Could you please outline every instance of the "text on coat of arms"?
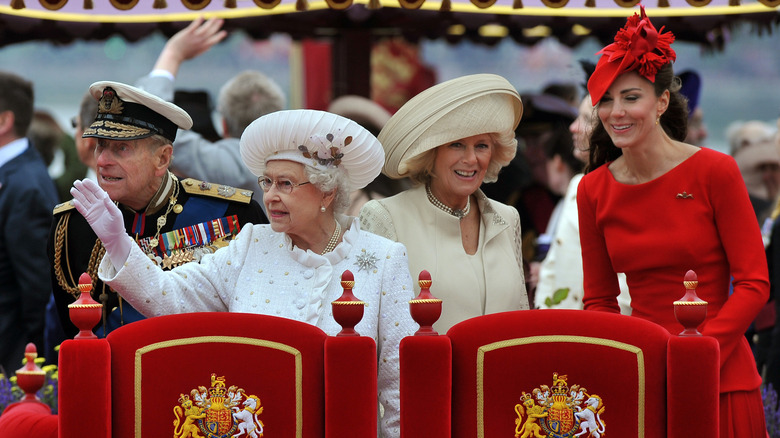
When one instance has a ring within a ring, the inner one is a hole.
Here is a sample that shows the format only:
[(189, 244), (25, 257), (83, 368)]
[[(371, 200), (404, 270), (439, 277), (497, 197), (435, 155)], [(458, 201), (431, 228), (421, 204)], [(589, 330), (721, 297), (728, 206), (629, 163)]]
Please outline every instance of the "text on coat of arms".
[(179, 405), (174, 407), (174, 438), (259, 438), (263, 436), (264, 426), (262, 421), (258, 417), (263, 411), (259, 397), (252, 395), (247, 396), (244, 389), (234, 386), (226, 387), (224, 378), (211, 373), (211, 385), (208, 389), (203, 386), (191, 390), (190, 395), (180, 394)]
[(515, 412), (518, 416), (515, 420), (515, 438), (571, 438), (576, 437), (591, 438), (605, 438), (606, 425), (601, 416), (605, 409), (601, 398), (597, 395), (589, 395), (586, 389), (575, 384), (569, 387), (567, 381), (567, 376), (553, 373), (553, 386), (541, 385), (530, 393), (523, 391), (520, 399), (521, 403), (515, 404)]

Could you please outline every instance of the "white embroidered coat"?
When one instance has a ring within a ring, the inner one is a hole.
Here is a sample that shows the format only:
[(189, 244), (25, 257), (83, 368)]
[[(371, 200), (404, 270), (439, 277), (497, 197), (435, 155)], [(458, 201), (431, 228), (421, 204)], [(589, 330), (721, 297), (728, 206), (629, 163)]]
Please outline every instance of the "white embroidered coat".
[(342, 329), (333, 319), (330, 303), (342, 296), (341, 275), (348, 268), (355, 276), (353, 294), (367, 304), (363, 319), (355, 328), (361, 335), (370, 336), (377, 342), (379, 402), (385, 411), (379, 426), (384, 437), (399, 437), (399, 343), (402, 338), (413, 334), (419, 327), (410, 317), (408, 302), (414, 295), (405, 247), (382, 237), (360, 230), (357, 219), (343, 216), (338, 219), (349, 226), (341, 242), (333, 252), (321, 255), (295, 248), (287, 235), (273, 231), (269, 225), (246, 226), (228, 246), (204, 257), (199, 264), (189, 263), (166, 272), (156, 267), (135, 244), (124, 266), (118, 271), (105, 256), (99, 270), (99, 277), (116, 290), (134, 307), (148, 317), (177, 313), (208, 311), (229, 311), (275, 315), (314, 324), (333, 336)]

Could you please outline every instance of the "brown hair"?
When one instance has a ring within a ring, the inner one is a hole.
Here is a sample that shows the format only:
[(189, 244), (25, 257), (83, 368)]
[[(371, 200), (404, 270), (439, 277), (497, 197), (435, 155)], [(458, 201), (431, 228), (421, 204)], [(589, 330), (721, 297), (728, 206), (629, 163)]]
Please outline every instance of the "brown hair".
[[(674, 75), (672, 63), (668, 63), (657, 72), (653, 86), (656, 97), (660, 97), (665, 90), (670, 92), (670, 100), (667, 109), (660, 117), (660, 124), (666, 133), (673, 139), (679, 141), (684, 141), (687, 134), (687, 121), (688, 117), (687, 98), (680, 93), (681, 83), (680, 78)], [(622, 155), (622, 150), (615, 146), (605, 129), (600, 119), (597, 118), (590, 139), (589, 162), (585, 169), (586, 173), (594, 170), (603, 164), (613, 161)]]

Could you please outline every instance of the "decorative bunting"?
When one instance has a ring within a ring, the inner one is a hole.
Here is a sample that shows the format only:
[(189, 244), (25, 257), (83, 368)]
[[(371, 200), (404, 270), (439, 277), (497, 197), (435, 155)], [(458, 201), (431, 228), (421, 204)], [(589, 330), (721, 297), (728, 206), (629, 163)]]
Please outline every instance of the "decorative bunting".
[(349, 7), (353, 4), (353, 0), (326, 0), (326, 2), (331, 9), (338, 10), (343, 10)]
[(116, 8), (120, 10), (129, 10), (136, 6), (138, 2), (138, 0), (109, 0), (112, 5)]
[(211, 0), (181, 0), (184, 6), (191, 10), (200, 10), (204, 8), (210, 4)]
[(271, 9), (277, 6), (281, 1), (282, 0), (253, 0), (255, 4), (261, 8), (266, 9)]
[[(58, 10), (62, 8), (67, 2), (67, 0), (39, 0), (39, 3), (45, 8), (49, 10)], [(85, 7), (86, 9), (86, 5), (85, 3)]]

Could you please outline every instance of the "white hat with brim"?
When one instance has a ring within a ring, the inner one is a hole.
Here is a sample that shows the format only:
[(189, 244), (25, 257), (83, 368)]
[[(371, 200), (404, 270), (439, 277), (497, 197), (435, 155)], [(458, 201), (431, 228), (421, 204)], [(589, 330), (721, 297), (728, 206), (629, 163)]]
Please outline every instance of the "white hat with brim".
[(759, 167), (767, 164), (780, 165), (780, 153), (775, 145), (771, 140), (767, 139), (741, 148), (734, 154), (734, 158), (742, 174), (744, 181), (749, 193), (760, 198), (769, 198), (770, 196), (767, 188), (763, 180), (763, 172)]
[(354, 95), (344, 95), (335, 99), (329, 104), (328, 111), (351, 119), (364, 126), (376, 128), (378, 133), (391, 117), (391, 113), (384, 108), (379, 104), (365, 97)]
[(90, 93), (98, 102), (98, 110), (95, 120), (84, 132), (83, 137), (90, 137), (103, 138), (114, 140), (129, 140), (145, 138), (154, 135), (160, 135), (173, 142), (178, 129), (190, 130), (194, 123), (187, 112), (175, 105), (147, 92), (133, 86), (111, 81), (100, 81), (92, 84), (89, 88)]
[(350, 190), (356, 190), (364, 187), (375, 179), (379, 174), (384, 161), (384, 151), (376, 137), (357, 123), (347, 118), (327, 112), (314, 110), (287, 110), (270, 113), (255, 120), (244, 131), (240, 140), (240, 150), (242, 159), (249, 170), (258, 177), (264, 175), (267, 162), (274, 160), (289, 160), (320, 169), (337, 168), (344, 172)]
[[(486, 133), (501, 133), (514, 136), (514, 131), (521, 119), (523, 111), (522, 101), (516, 89), (503, 77), (492, 74), (476, 74), (453, 79), (436, 85), (416, 95), (400, 108), (385, 125), (378, 137), (385, 150), (387, 158), (383, 171), (388, 177), (397, 179), (408, 176), (408, 161), (427, 151), (456, 140)], [(508, 162), (499, 164), (506, 166)]]
[(780, 152), (777, 147), (771, 139), (767, 139), (762, 141), (745, 146), (735, 152), (734, 158), (742, 172), (751, 171), (764, 164), (780, 164)]

